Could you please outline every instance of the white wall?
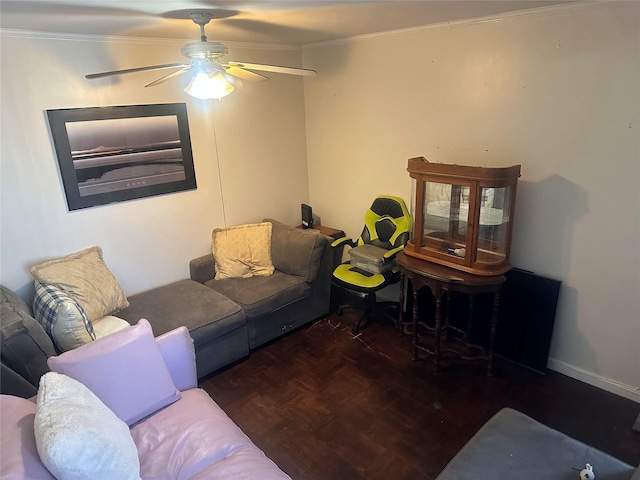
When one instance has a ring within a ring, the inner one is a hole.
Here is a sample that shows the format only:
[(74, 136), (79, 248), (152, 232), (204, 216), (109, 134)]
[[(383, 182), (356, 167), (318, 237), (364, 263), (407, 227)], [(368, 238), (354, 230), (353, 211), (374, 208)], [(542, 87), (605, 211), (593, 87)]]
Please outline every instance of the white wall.
[[(292, 224), (299, 220), (299, 203), (310, 202), (324, 224), (344, 229), (351, 237), (360, 234), (363, 213), (377, 193), (396, 194), (410, 201), (410, 180), (405, 170), (407, 158), (422, 154), (432, 161), (496, 166), (522, 163), (512, 257), (513, 265), (564, 281), (549, 364), (552, 368), (626, 396), (640, 400), (640, 256), (640, 134), (640, 47), (638, 2), (608, 2), (542, 10), (535, 13), (434, 27), (304, 49), (304, 65), (318, 70), (319, 76), (303, 82), (299, 78), (273, 75), (267, 83), (249, 85), (218, 103), (207, 104), (187, 97), (173, 82), (145, 90), (142, 86), (156, 77), (152, 72), (90, 83), (82, 77), (87, 72), (178, 61), (180, 43), (35, 35), (0, 30), (1, 79), (0, 128), (0, 282), (27, 297), (31, 288), (30, 265), (93, 245), (102, 245), (107, 263), (129, 295), (188, 276), (188, 260), (209, 250), (210, 228), (275, 217)], [(45, 116), (46, 109), (169, 102), (187, 102), (198, 190), (68, 212)], [(231, 59), (299, 65), (299, 51), (232, 49)], [(219, 156), (224, 204), (223, 208), (216, 157)]]
[[(68, 254), (93, 245), (101, 246), (107, 263), (128, 295), (189, 276), (188, 260), (210, 252), (211, 228), (262, 220), (266, 215), (291, 224), (299, 221), (299, 204), (308, 200), (303, 90), (302, 80), (296, 77), (273, 74), (268, 82), (246, 85), (221, 101), (199, 101), (181, 92), (187, 76), (149, 89), (142, 86), (164, 73), (152, 72), (92, 81), (84, 80), (84, 73), (182, 61), (178, 50), (183, 42), (111, 38), (51, 36), (4, 30), (1, 34), (1, 105), (0, 208), (0, 281), (27, 298), (31, 290), (30, 267), (36, 263)], [(167, 103), (187, 102), (197, 184), (197, 190), (152, 197), (68, 212), (45, 112), (48, 109), (117, 105)], [(300, 66), (301, 51), (271, 48), (252, 51), (232, 46), (231, 59)]]
[(563, 282), (551, 351), (550, 367), (640, 402), (640, 197), (638, 185), (640, 178), (640, 4), (636, 2), (608, 2), (547, 9), (503, 18), (428, 27), (304, 48), (304, 66), (318, 70), (318, 77), (305, 83), (310, 203), (326, 225), (343, 229), (353, 238), (361, 232), (363, 214), (377, 193), (395, 194), (410, 202), (411, 184), (406, 169), (408, 158), (421, 155), (433, 162), (496, 166), (523, 165), (518, 194), (511, 264)]

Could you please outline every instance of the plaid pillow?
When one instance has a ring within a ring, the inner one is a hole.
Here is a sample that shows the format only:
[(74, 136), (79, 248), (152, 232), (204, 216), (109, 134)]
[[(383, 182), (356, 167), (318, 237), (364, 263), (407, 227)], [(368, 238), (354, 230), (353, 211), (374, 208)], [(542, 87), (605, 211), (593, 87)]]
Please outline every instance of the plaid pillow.
[(34, 317), (43, 327), (52, 339), (57, 349), (62, 352), (76, 348), (84, 344), (96, 339), (93, 324), (83, 308), (68, 294), (54, 286), (36, 281), (34, 282), (35, 292), (33, 302)]

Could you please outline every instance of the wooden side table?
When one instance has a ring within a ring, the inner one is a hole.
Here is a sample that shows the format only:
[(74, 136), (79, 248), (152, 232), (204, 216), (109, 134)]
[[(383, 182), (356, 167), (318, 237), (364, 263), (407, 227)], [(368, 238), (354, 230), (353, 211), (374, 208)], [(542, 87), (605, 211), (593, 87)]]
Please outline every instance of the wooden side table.
[[(315, 227), (315, 225), (311, 228), (318, 231), (322, 234), (330, 237), (336, 240), (345, 236), (344, 231), (333, 228), (320, 225)], [(297, 228), (303, 229), (302, 225), (299, 225)]]
[[(400, 306), (404, 305), (405, 293), (404, 281), (407, 277), (412, 281), (413, 299), (412, 324), (413, 328), (413, 359), (417, 361), (419, 349), (433, 355), (435, 368), (439, 369), (440, 357), (443, 352), (441, 348), (441, 334), (451, 329), (463, 334), (461, 343), (465, 350), (461, 352), (453, 349), (448, 351), (457, 353), (466, 360), (486, 359), (488, 366), (487, 373), (490, 377), (493, 373), (493, 361), (500, 291), (506, 279), (505, 275), (491, 276), (480, 276), (457, 270), (407, 255), (401, 251), (396, 257), (397, 264), (401, 273), (400, 292)], [(488, 353), (484, 348), (470, 343), (473, 316), (474, 298), (477, 293), (493, 293), (493, 309), (491, 319), (490, 339)], [(433, 349), (422, 342), (418, 330), (418, 291), (425, 286), (430, 289), (436, 301), (434, 338)], [(442, 302), (446, 292), (446, 301), (451, 302), (449, 293), (454, 291), (470, 294), (468, 325), (466, 331), (462, 331), (450, 325), (448, 317), (451, 308), (447, 308), (447, 318), (442, 323)], [(400, 308), (399, 324), (402, 328), (403, 309)], [(471, 355), (467, 353), (477, 349), (481, 354)]]

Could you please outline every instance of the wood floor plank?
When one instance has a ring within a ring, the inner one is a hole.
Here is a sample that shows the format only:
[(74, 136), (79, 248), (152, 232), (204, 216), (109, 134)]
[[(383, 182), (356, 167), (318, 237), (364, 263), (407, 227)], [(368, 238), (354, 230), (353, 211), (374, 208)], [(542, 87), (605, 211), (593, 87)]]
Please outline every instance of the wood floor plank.
[(554, 372), (542, 375), (500, 360), (496, 364), (496, 376), (487, 378), (485, 364), (445, 360), (441, 371), (435, 372), (429, 360), (411, 361), (411, 336), (399, 336), (390, 323), (372, 322), (356, 337), (350, 332), (355, 316), (346, 313), (340, 317), (332, 315), (253, 352), (248, 359), (204, 380), (201, 385), (259, 447), (294, 479), (322, 480), (351, 479), (434, 479), (453, 456), (486, 421), (502, 407), (513, 407), (548, 425), (634, 465), (640, 464), (640, 434), (630, 430), (640, 410), (639, 404)]

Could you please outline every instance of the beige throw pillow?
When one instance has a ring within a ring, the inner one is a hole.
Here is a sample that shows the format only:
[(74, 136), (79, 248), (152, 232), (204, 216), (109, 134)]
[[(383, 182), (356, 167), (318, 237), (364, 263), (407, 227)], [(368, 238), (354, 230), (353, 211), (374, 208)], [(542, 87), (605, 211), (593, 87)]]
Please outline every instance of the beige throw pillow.
[(264, 223), (242, 225), (221, 229), (214, 229), (212, 233), (212, 251), (214, 256), (216, 273), (215, 278), (217, 280), (228, 278), (247, 278), (253, 276), (267, 276), (273, 274), (274, 270), (271, 255), (271, 239), (272, 227), (271, 223), (263, 222)]
[(34, 278), (42, 283), (53, 285), (66, 293), (81, 305), (91, 320), (96, 320), (128, 306), (129, 304), (120, 285), (104, 263), (100, 247), (94, 246), (63, 258), (50, 261), (32, 267), (31, 272)]
[(58, 351), (62, 352), (74, 349), (96, 339), (93, 323), (78, 302), (65, 292), (49, 284), (45, 284), (35, 281), (34, 286), (33, 311), (34, 317), (45, 329), (55, 344)]

